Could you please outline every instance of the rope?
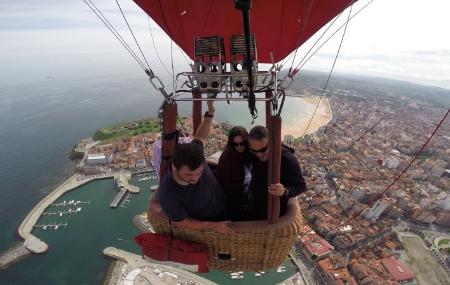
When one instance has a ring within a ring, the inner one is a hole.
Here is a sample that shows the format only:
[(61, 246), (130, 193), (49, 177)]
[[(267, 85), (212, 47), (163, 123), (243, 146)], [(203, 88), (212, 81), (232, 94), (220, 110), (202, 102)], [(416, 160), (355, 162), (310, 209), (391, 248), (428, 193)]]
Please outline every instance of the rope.
[(163, 62), (160, 56), (156, 47), (156, 46), (152, 32), (151, 23), (150, 17), (148, 17), (149, 23), (149, 29), (152, 42), (156, 55), (164, 70), (170, 75), (170, 73), (169, 71)]
[(348, 18), (341, 39), (335, 58), (331, 69), (327, 79), (324, 87), (322, 91), (314, 111), (310, 120), (302, 136), (304, 136), (310, 126), (315, 115), (322, 98), (323, 97), (327, 87), (333, 71), (339, 55), (346, 32), (348, 24), (350, 19), (352, 8), (354, 6), (350, 6), (350, 8)]
[(177, 116), (178, 122), (179, 122), (181, 127), (183, 131), (184, 136), (188, 136), (189, 134), (184, 125), (178, 113)]
[[(306, 19), (304, 23), (301, 28), (299, 36), (299, 38), (298, 42), (301, 42), (304, 32), (305, 29), (309, 19), (310, 13), (311, 15), (312, 7), (315, 1), (313, 0), (309, 2), (310, 3), (307, 14)], [(295, 51), (293, 59), (289, 70), (291, 71), (296, 58), (297, 53), (300, 46), (300, 44)]]
[(171, 39), (170, 51), (171, 53), (171, 60), (172, 76), (172, 83), (173, 91), (175, 94), (176, 89), (175, 82), (175, 73), (174, 69), (173, 52), (173, 40)]
[(131, 48), (113, 26), (101, 12), (95, 5), (91, 0), (83, 0), (85, 3), (93, 12), (103, 23), (113, 34), (122, 45), (134, 59), (143, 70), (147, 73), (147, 69)]
[[(380, 194), (376, 195), (376, 198), (373, 200), (376, 201), (390, 189), (406, 172), (409, 168), (416, 160), (427, 146), (433, 137), (439, 129), (449, 114), (450, 112), (450, 108), (449, 108), (444, 116), (438, 124), (432, 133), (413, 158), (409, 163), (393, 181), (393, 182), (388, 185)], [(372, 207), (374, 203), (371, 203), (367, 205), (366, 204), (364, 208), (356, 215), (355, 215), (348, 220), (347, 219), (346, 223), (350, 222), (353, 218), (359, 215), (364, 212), (367, 208)]]
[[(294, 70), (300, 70), (327, 42), (339, 31), (344, 27), (346, 27), (349, 21), (351, 20), (357, 15), (364, 9), (374, 1), (375, 0), (370, 0), (370, 1), (349, 18), (350, 19), (343, 24), (326, 39), (309, 57), (305, 60), (306, 57), (312, 49), (313, 49), (320, 39), (320, 38), (317, 40), (308, 52), (299, 63)], [(335, 19), (331, 25), (329, 27), (334, 23), (336, 19)], [(320, 37), (322, 38), (324, 34)]]
[(150, 69), (150, 67), (146, 58), (135, 36), (126, 18), (118, 1), (119, 0), (116, 0), (117, 5), (120, 11), (127, 26), (134, 39), (137, 46), (140, 51), (141, 54), (144, 59), (145, 63), (146, 62), (148, 69)]
[(391, 186), (395, 184), (395, 183), (408, 169), (414, 162), (422, 152), (428, 144), (437, 131), (445, 120), (448, 115), (450, 112), (450, 108), (449, 108), (446, 113), (437, 126), (433, 132), (427, 140), (423, 145), (419, 151), (414, 157), (403, 171), (399, 174), (397, 178), (395, 178), (393, 182), (381, 193), (381, 195), (388, 191), (391, 187)]
[(177, 45), (178, 48), (180, 52), (185, 59), (189, 66), (192, 66), (190, 58), (187, 57), (185, 52)]
[[(302, 60), (303, 60), (316, 45), (320, 40), (328, 31), (342, 14), (342, 13), (343, 12), (339, 13), (327, 27), (322, 33), (321, 36), (320, 36), (309, 50)], [(279, 69), (281, 70), (284, 66), (289, 60), (293, 55), (292, 52), (286, 59), (283, 63), (280, 64)], [(300, 47), (299, 45), (296, 50), (294, 54), (295, 55)], [(292, 64), (290, 70), (292, 69), (293, 63)]]

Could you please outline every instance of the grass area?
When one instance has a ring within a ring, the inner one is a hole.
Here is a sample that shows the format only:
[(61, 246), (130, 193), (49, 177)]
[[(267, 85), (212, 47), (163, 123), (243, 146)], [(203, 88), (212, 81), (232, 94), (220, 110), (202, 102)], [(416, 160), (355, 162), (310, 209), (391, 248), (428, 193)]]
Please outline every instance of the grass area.
[(439, 248), (441, 246), (446, 246), (450, 243), (450, 239), (443, 239), (439, 241), (438, 244)]
[(96, 132), (93, 137), (93, 140), (110, 141), (117, 139), (122, 138), (130, 137), (145, 133), (154, 132), (160, 132), (159, 124), (159, 120), (155, 118), (147, 118), (141, 120), (129, 122), (130, 121), (123, 122), (110, 126), (101, 129)]
[(402, 244), (408, 254), (409, 260), (405, 262), (409, 265), (416, 275), (416, 277), (420, 284), (443, 284), (450, 284), (450, 280), (449, 280), (445, 271), (429, 251), (424, 248), (423, 245), (418, 237), (402, 237)]

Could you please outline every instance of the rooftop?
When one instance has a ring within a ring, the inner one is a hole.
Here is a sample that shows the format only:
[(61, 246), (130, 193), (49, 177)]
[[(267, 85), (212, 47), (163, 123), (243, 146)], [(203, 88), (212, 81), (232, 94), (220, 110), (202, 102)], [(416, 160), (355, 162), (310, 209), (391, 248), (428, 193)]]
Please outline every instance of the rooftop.
[(403, 281), (407, 281), (415, 278), (415, 274), (400, 260), (398, 260), (391, 256), (391, 257), (383, 259), (382, 258), (382, 263), (383, 265), (395, 279), (395, 280), (400, 282)]

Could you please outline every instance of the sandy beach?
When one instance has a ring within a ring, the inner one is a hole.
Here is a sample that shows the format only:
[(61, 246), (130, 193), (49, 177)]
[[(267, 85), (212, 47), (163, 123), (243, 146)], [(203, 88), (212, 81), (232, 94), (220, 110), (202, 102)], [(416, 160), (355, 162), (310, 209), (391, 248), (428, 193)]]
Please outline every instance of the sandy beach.
[[(297, 119), (292, 122), (287, 123), (283, 122), (282, 131), (282, 139), (286, 135), (293, 135), (294, 137), (298, 137), (302, 136), (309, 122), (314, 111), (316, 105), (320, 97), (316, 96), (309, 97), (302, 97), (298, 99), (303, 101), (307, 104), (313, 105), (309, 113), (299, 115)], [(328, 98), (323, 97), (321, 100), (315, 115), (306, 133), (309, 134), (317, 131), (320, 127), (324, 126), (329, 123), (332, 119), (333, 115), (331, 109), (330, 103)]]

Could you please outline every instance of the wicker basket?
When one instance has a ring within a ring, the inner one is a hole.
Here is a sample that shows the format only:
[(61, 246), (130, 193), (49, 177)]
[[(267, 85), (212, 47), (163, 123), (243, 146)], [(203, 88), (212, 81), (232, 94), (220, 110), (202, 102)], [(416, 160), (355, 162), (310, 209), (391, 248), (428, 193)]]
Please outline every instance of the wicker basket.
[[(208, 268), (226, 271), (259, 271), (276, 267), (284, 262), (292, 247), (299, 233), (299, 229), (302, 223), (301, 214), (295, 198), (291, 198), (288, 204), (287, 212), (284, 216), (280, 217), (279, 222), (275, 224), (269, 224), (265, 221), (232, 222), (231, 225), (235, 233), (228, 235), (222, 234), (209, 230), (191, 230), (179, 228), (172, 226), (174, 237), (189, 241), (197, 242), (208, 246), (209, 253)], [(148, 219), (155, 232), (161, 234), (170, 235), (170, 228), (166, 218), (149, 210), (148, 213)]]

